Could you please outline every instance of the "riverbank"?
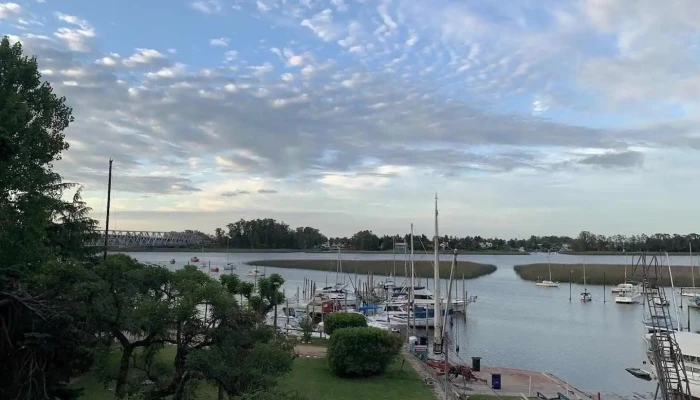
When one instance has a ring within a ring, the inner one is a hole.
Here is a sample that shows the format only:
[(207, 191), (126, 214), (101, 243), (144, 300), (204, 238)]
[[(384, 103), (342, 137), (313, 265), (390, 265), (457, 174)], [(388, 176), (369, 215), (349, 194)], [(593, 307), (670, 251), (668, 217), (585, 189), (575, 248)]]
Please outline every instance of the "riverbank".
[[(628, 278), (632, 278), (632, 268), (630, 265), (598, 264), (586, 264), (586, 278), (587, 284), (594, 285), (616, 285), (625, 281), (625, 266)], [(569, 282), (583, 284), (583, 264), (557, 264), (551, 263), (552, 280), (556, 282)], [(522, 279), (535, 282), (541, 279), (549, 279), (549, 268), (547, 263), (538, 263), (536, 264), (516, 265), (514, 268), (517, 275)], [(687, 266), (671, 266), (675, 287), (688, 287), (692, 286), (692, 281), (691, 268)], [(668, 273), (668, 267), (662, 267), (662, 278), (660, 282), (662, 286), (670, 286), (670, 281)], [(641, 269), (636, 274), (641, 280)], [(697, 277), (699, 283), (700, 277)]]
[[(260, 267), (269, 267), (313, 270), (335, 272), (337, 260), (258, 260), (248, 262), (249, 265)], [(390, 260), (342, 260), (342, 266), (344, 273), (365, 275), (369, 273), (386, 276), (393, 273), (394, 263)], [(463, 261), (459, 261), (455, 270), (455, 278), (473, 279), (493, 273), (498, 269), (494, 265)], [(421, 260), (414, 262), (415, 276), (420, 277), (433, 277), (433, 261)], [(451, 267), (451, 261), (440, 261), (440, 278), (449, 278)], [(403, 261), (396, 260), (396, 276), (405, 276)]]
[[(205, 248), (188, 248), (148, 247), (128, 247), (110, 247), (107, 251), (128, 253), (141, 252), (150, 252), (159, 253), (163, 252), (174, 253), (190, 253), (194, 255), (205, 253), (224, 253), (228, 252), (233, 254), (238, 253), (320, 253), (336, 254), (336, 251), (331, 251), (308, 249), (258, 249), (236, 248), (227, 249), (218, 247)], [(492, 251), (457, 251), (461, 255), (528, 255), (531, 253), (514, 251)], [(354, 250), (341, 250), (343, 254), (393, 254), (392, 250), (378, 250), (374, 251)], [(453, 254), (452, 250), (440, 251), (440, 254)]]
[[(630, 252), (610, 251), (562, 251), (557, 254), (568, 255), (575, 255), (598, 256), (627, 256), (636, 255), (641, 253)], [(668, 252), (668, 256), (687, 256), (690, 254), (687, 252)], [(665, 256), (666, 252), (648, 252), (645, 254), (650, 255)]]

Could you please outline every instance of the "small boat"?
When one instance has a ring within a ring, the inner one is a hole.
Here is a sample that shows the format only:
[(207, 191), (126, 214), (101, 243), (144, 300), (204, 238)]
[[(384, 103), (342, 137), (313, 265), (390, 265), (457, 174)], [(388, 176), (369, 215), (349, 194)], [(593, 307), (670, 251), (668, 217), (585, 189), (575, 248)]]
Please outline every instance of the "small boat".
[(248, 276), (259, 276), (264, 275), (256, 268), (250, 270), (245, 274)]
[(219, 272), (219, 268), (217, 267), (213, 267), (212, 269), (211, 267), (211, 272)]
[(201, 261), (200, 260), (198, 257), (193, 257), (190, 260), (190, 262), (196, 263)]
[(208, 265), (206, 263), (202, 263), (201, 266), (201, 268), (207, 268)]
[(176, 262), (176, 260), (175, 259), (171, 259), (170, 262), (170, 264), (175, 264)]
[(637, 368), (626, 368), (626, 371), (636, 377), (647, 381), (651, 381), (652, 379), (651, 373), (648, 372), (644, 370)]
[(654, 298), (654, 304), (658, 306), (669, 306), (670, 303), (668, 299), (663, 299), (663, 300), (659, 298)]
[(224, 270), (229, 271), (236, 270), (236, 267), (232, 264), (230, 263), (224, 267)]
[(581, 301), (586, 302), (592, 301), (592, 297), (591, 293), (585, 292), (581, 293)]

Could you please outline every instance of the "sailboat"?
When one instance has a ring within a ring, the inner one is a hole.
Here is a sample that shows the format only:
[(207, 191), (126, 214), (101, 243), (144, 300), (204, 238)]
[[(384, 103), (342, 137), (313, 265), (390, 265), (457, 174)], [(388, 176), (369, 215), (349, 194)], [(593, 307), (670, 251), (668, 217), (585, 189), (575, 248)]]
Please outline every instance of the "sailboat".
[(692, 243), (689, 243), (690, 251), (690, 266), (691, 270), (692, 284), (693, 286), (691, 290), (685, 290), (681, 287), (681, 296), (692, 297), (694, 298), (700, 296), (700, 289), (696, 288), (694, 276), (694, 270), (692, 250)]
[(543, 280), (536, 283), (537, 286), (550, 287), (557, 287), (559, 286), (558, 282), (553, 282), (552, 280), (552, 276), (550, 258), (550, 254), (548, 251), (548, 262), (549, 276), (549, 280)]
[(226, 265), (224, 266), (224, 270), (231, 271), (236, 269), (237, 268), (233, 265), (234, 264), (229, 262), (229, 248), (230, 238), (228, 238), (227, 241), (226, 263)]
[(586, 283), (586, 268), (585, 259), (583, 265), (584, 285), (584, 291), (581, 295), (581, 301), (583, 302), (587, 302), (592, 301), (592, 297), (591, 293), (587, 292)]

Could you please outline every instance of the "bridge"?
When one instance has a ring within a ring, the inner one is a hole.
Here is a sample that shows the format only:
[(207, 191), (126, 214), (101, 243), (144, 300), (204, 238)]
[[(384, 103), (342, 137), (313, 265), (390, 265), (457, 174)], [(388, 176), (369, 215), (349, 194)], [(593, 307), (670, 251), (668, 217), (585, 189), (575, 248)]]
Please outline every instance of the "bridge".
[[(107, 241), (107, 247), (170, 247), (187, 246), (204, 245), (210, 240), (200, 232), (164, 232), (146, 231), (124, 230), (110, 230)], [(97, 246), (104, 246), (104, 231), (101, 231), (97, 240), (88, 245)]]

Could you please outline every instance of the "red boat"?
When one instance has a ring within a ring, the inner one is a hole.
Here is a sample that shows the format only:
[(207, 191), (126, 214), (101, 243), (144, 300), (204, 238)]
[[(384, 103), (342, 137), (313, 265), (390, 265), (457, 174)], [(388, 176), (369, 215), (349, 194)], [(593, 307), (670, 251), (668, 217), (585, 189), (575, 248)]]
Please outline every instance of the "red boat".
[(200, 261), (198, 257), (192, 257), (190, 261), (191, 262), (195, 262), (195, 263)]
[(219, 268), (217, 267), (213, 267), (215, 268), (211, 268), (211, 272), (219, 272)]

